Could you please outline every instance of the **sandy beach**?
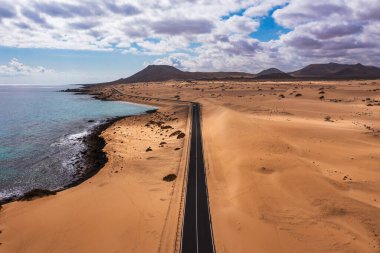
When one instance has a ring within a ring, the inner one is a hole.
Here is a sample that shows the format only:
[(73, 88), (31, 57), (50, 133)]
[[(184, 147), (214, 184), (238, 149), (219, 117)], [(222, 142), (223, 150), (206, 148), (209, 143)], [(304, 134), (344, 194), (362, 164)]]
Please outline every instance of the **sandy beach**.
[[(27, 202), (15, 202), (5, 205), (0, 212), (0, 252), (173, 252), (176, 247), (181, 204), (188, 132), (188, 106), (184, 103), (176, 103), (155, 98), (200, 102), (202, 109), (202, 123), (210, 206), (217, 252), (282, 252), (380, 252), (380, 176), (379, 172), (380, 156), (380, 81), (320, 81), (270, 82), (201, 81), (191, 82), (171, 81), (159, 83), (142, 83), (93, 88), (92, 92), (101, 94), (100, 98), (156, 105), (160, 108), (158, 113), (126, 118), (114, 124), (102, 134), (107, 144), (105, 148), (109, 161), (95, 176), (78, 186), (61, 192), (56, 195)], [(177, 174), (177, 180), (170, 182), (162, 181), (163, 177), (172, 173)], [(169, 135), (176, 130), (187, 133), (183, 140)], [(162, 121), (174, 128), (163, 129), (154, 122)]]
[[(106, 142), (105, 151), (109, 160), (105, 167), (93, 177), (76, 187), (60, 192), (56, 195), (25, 202), (14, 202), (4, 205), (0, 213), (0, 252), (154, 252), (170, 250), (174, 247), (177, 229), (179, 207), (183, 178), (183, 169), (182, 156), (186, 156), (187, 149), (186, 145), (187, 137), (178, 140), (176, 136), (168, 137), (172, 132), (180, 130), (186, 134), (188, 126), (187, 115), (189, 110), (187, 105), (173, 105), (161, 103), (159, 111), (152, 114), (128, 117), (118, 121), (101, 134)], [(162, 179), (169, 174), (177, 174), (177, 180), (167, 182)], [(173, 127), (164, 129), (153, 122), (165, 122), (165, 126)]]

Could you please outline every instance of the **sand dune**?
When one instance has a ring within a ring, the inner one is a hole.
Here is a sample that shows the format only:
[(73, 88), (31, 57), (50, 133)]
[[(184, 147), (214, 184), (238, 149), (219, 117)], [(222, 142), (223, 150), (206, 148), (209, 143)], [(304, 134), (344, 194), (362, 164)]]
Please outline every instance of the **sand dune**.
[(377, 169), (379, 162), (379, 143), (370, 135), (365, 136), (355, 127), (344, 124), (333, 127), (331, 123), (314, 120), (296, 119), (289, 120), (286, 116), (276, 116), (271, 118), (254, 116), (209, 104), (205, 104), (205, 117), (204, 117), (206, 152), (209, 164), (209, 185), (216, 243), (219, 252), (371, 252), (378, 248), (377, 230), (380, 226), (380, 204), (376, 200), (379, 196), (380, 187), (375, 186), (380, 179)]

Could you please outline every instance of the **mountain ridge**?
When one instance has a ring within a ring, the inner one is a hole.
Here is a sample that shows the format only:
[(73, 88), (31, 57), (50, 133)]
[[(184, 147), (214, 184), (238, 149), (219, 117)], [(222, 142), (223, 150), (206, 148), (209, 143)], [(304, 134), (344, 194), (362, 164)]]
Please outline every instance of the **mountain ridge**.
[(133, 83), (140, 82), (164, 81), (175, 80), (191, 80), (214, 79), (237, 78), (252, 78), (256, 75), (252, 74), (243, 72), (193, 72), (183, 71), (169, 65), (150, 65), (142, 70), (126, 78), (124, 78), (114, 81), (115, 82)]
[(332, 62), (325, 64), (310, 64), (305, 67), (295, 71), (286, 73), (276, 68), (270, 68), (254, 74), (243, 72), (195, 72), (183, 71), (172, 66), (168, 65), (150, 65), (138, 72), (126, 78), (122, 78), (114, 81), (102, 84), (130, 83), (147, 82), (159, 82), (173, 80), (217, 80), (221, 79), (230, 80), (236, 79), (253, 80), (261, 80), (265, 79), (269, 80), (294, 79), (366, 79), (380, 78), (380, 68), (373, 66), (366, 66), (359, 63), (357, 64), (341, 64)]
[(380, 68), (373, 66), (366, 66), (359, 63), (357, 64), (342, 64), (330, 62), (326, 64), (311, 64), (299, 70), (292, 72), (287, 73), (294, 77), (301, 78), (332, 78), (330, 79), (339, 78), (371, 78), (380, 77)]
[(256, 74), (256, 76), (260, 76), (274, 74), (281, 74), (286, 73), (276, 68), (269, 68), (267, 69), (266, 69)]

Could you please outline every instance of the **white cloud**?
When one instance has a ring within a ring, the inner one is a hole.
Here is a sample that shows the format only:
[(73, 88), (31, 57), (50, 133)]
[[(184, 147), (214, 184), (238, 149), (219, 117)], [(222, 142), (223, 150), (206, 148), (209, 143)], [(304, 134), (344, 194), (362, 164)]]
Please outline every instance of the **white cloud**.
[[(183, 45), (185, 39), (188, 43), (201, 41), (208, 34), (212, 33), (221, 16), (248, 6), (247, 1), (221, 0), (214, 0), (210, 1), (194, 0), (183, 1), (169, 0), (154, 1), (150, 0), (134, 1), (92, 0), (81, 1), (65, 0), (17, 0), (11, 4), (10, 0), (4, 0), (6, 6), (15, 6), (11, 9), (18, 9), (17, 13), (0, 9), (0, 17), (4, 16), (0, 30), (0, 45), (25, 48), (46, 48), (100, 50), (118, 49), (118, 45), (135, 42), (148, 46), (141, 51), (154, 54), (162, 53), (163, 48), (159, 46), (153, 46), (150, 40), (144, 43), (145, 39), (155, 38), (163, 44), (173, 45), (175, 41), (180, 42), (178, 47)], [(167, 48), (167, 52), (173, 51)], [(154, 49), (159, 49), (155, 53)]]
[[(3, 0), (2, 5), (8, 8), (0, 8), (0, 46), (31, 48), (57, 48), (62, 49), (119, 51), (126, 54), (140, 54), (157, 55), (157, 63), (169, 63), (185, 69), (198, 70), (240, 70), (252, 72), (273, 66), (289, 70), (317, 61), (361, 62), (365, 64), (378, 64), (380, 57), (379, 31), (380, 23), (380, 0), (336, 0), (326, 1), (304, 0), (144, 0), (137, 1), (127, 0), (86, 0), (82, 1), (68, 0)], [(262, 42), (249, 35), (258, 30), (263, 18), (275, 7), (281, 7), (273, 13), (273, 17), (278, 24), (292, 31), (268, 42)]]
[[(376, 0), (342, 0), (322, 1), (300, 0), (279, 1), (273, 0), (263, 1), (257, 0), (244, 12), (243, 17), (254, 17), (245, 21), (242, 17), (238, 17), (243, 23), (258, 22), (262, 16), (268, 15), (269, 11), (276, 6), (283, 6), (274, 12), (273, 16), (277, 23), (292, 30), (286, 34), (281, 35), (280, 38), (267, 42), (261, 42), (246, 36), (245, 29), (233, 29), (235, 16), (224, 22), (213, 34), (213, 39), (209, 39), (200, 47), (194, 50), (194, 54), (188, 54), (187, 57), (172, 55), (161, 61), (171, 63), (189, 70), (236, 70), (254, 72), (273, 66), (289, 71), (316, 62), (327, 62), (334, 61), (344, 63), (355, 63), (360, 62), (364, 64), (379, 65), (380, 59), (380, 34), (379, 30), (380, 24), (380, 2)], [(231, 36), (231, 29), (238, 32)], [(251, 30), (256, 30), (258, 26), (251, 26)], [(228, 28), (223, 29), (225, 23)], [(223, 31), (220, 35), (217, 31)]]
[(279, 6), (281, 6), (288, 2), (288, 0), (256, 0), (251, 7), (248, 8), (244, 13), (245, 16), (254, 17), (259, 17), (268, 15), (268, 12), (273, 8)]
[(18, 59), (15, 58), (11, 59), (9, 63), (4, 65), (0, 65), (0, 76), (22, 76), (37, 75), (41, 75), (54, 72), (53, 71), (53, 70), (45, 68), (41, 66), (29, 66), (22, 63), (21, 63)]

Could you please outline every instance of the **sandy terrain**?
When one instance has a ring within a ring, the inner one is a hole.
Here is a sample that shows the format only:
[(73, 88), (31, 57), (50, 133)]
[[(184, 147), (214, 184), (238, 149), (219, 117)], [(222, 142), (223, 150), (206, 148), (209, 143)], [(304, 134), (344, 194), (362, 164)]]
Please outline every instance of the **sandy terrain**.
[(121, 85), (117, 88), (128, 94), (140, 96), (149, 96), (195, 100), (202, 104), (204, 138), (213, 225), (217, 252), (380, 252), (380, 166), (380, 81), (302, 82), (262, 82), (242, 83), (241, 82), (171, 82), (151, 84)]
[[(0, 212), (0, 252), (12, 253), (21, 252), (103, 252), (162, 252), (173, 251), (177, 231), (178, 215), (183, 178), (183, 170), (185, 163), (181, 163), (182, 154), (187, 152), (183, 146), (187, 141), (187, 137), (180, 139), (168, 136), (176, 130), (187, 131), (188, 106), (173, 106), (161, 104), (159, 112), (147, 115), (126, 118), (117, 122), (105, 131), (103, 135), (107, 143), (105, 148), (109, 161), (104, 168), (92, 178), (78, 186), (59, 193), (55, 196), (47, 197), (27, 202), (16, 202), (5, 205)], [(170, 125), (173, 129), (162, 129), (154, 123), (146, 126), (148, 121), (165, 122), (166, 127)], [(178, 175), (177, 180), (170, 182), (163, 181), (163, 177), (171, 173)], [(146, 151), (150, 146), (152, 151)]]
[[(163, 83), (145, 83), (115, 86), (123, 95), (111, 88), (101, 88), (102, 97), (157, 104), (155, 97), (197, 101), (202, 105), (202, 120), (211, 212), (216, 246), (218, 253), (259, 252), (267, 253), (306, 252), (380, 252), (380, 81), (300, 82), (228, 82), (218, 81), (186, 82), (171, 81)], [(116, 126), (108, 130), (105, 135), (108, 143), (106, 150), (111, 157), (110, 163), (93, 178), (80, 186), (51, 197), (26, 203), (14, 203), (6, 206), (0, 213), (0, 228), (3, 232), (0, 236), (0, 252), (58, 252), (63, 249), (73, 252), (85, 252), (89, 250), (96, 252), (155, 252), (162, 245), (169, 245), (166, 252), (171, 252), (170, 237), (162, 235), (175, 233), (176, 219), (165, 221), (165, 217), (178, 217), (179, 208), (177, 196), (173, 202), (178, 204), (167, 213), (171, 191), (179, 197), (180, 187), (162, 181), (162, 177), (175, 169), (171, 165), (179, 163), (180, 155), (172, 150), (182, 142), (170, 138), (170, 148), (157, 148), (160, 136), (145, 130), (146, 118), (139, 123), (128, 119), (120, 123), (121, 129)], [(124, 149), (121, 140), (138, 150)], [(185, 124), (183, 119), (174, 129), (183, 129)], [(154, 151), (145, 153), (146, 146), (151, 146)], [(166, 112), (171, 113), (173, 109), (167, 106)], [(126, 134), (133, 129), (133, 137)]]

